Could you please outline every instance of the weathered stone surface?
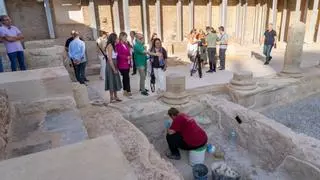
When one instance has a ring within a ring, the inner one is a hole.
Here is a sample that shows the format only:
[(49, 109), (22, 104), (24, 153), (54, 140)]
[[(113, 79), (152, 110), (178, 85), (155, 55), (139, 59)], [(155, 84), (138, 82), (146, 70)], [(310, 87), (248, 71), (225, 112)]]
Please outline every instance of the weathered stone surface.
[(64, 51), (65, 51), (63, 46), (54, 46), (52, 47), (43, 48), (31, 49), (25, 49), (25, 59), (28, 69), (37, 69), (42, 68), (55, 67), (62, 66), (63, 64), (63, 59)]
[(73, 94), (78, 108), (82, 108), (89, 105), (90, 103), (90, 101), (88, 95), (87, 87), (84, 85), (77, 82), (73, 83), (72, 84)]
[(298, 77), (302, 76), (298, 74), (302, 73), (301, 72), (300, 66), (301, 62), (301, 56), (303, 51), (303, 47), (305, 36), (305, 29), (306, 31), (305, 24), (302, 22), (298, 21), (289, 27), (288, 40), (285, 55), (284, 64), (283, 69), (281, 73), (289, 75), (293, 77)]
[(166, 91), (163, 96), (162, 99), (162, 101), (168, 104), (175, 105), (179, 105), (188, 103), (189, 101), (188, 95), (185, 90), (186, 90), (186, 82), (185, 77), (184, 75), (174, 74), (170, 74), (166, 76)]
[(72, 90), (70, 80), (67, 72), (64, 67), (54, 67), (50, 68), (45, 68), (33, 70), (25, 71), (20, 71), (0, 74), (0, 87), (6, 89), (10, 101), (17, 101), (30, 102), (37, 101), (43, 99), (56, 97), (69, 96), (73, 97)]
[(320, 176), (320, 169), (311, 164), (307, 162), (296, 158), (292, 156), (287, 156), (279, 168), (281, 170), (286, 171), (288, 175), (289, 175), (291, 180), (301, 180), (306, 178), (309, 180), (318, 180)]
[[(228, 135), (233, 128), (238, 135), (239, 143), (243, 148), (248, 149), (250, 153), (254, 153), (256, 156), (260, 157), (262, 165), (265, 169), (274, 169), (281, 164), (287, 155), (292, 154), (297, 146), (293, 143), (292, 138), (294, 133), (284, 126), (272, 120), (267, 118), (260, 114), (249, 110), (249, 111), (245, 108), (222, 99), (219, 99), (212, 96), (205, 96), (200, 99), (200, 103), (204, 103), (217, 110), (220, 111), (220, 116), (214, 117), (212, 119), (218, 119), (218, 125), (224, 129), (225, 135), (229, 136)], [(238, 116), (242, 119), (242, 124), (238, 124), (234, 117)]]
[(120, 146), (122, 151), (126, 157), (138, 178), (140, 180), (160, 179), (165, 180), (180, 180), (183, 178), (180, 174), (172, 164), (167, 162), (161, 158), (159, 154), (149, 142), (145, 135), (140, 131), (132, 124), (123, 118), (119, 112), (103, 107), (95, 107), (93, 108), (83, 108), (81, 111), (86, 127), (88, 131), (89, 137), (93, 138), (107, 134), (112, 133), (116, 140)]
[(8, 125), (10, 122), (10, 106), (7, 94), (5, 90), (1, 89), (0, 90), (0, 159), (2, 159), (1, 156), (3, 155), (5, 147), (7, 143), (8, 135)]
[(37, 179), (56, 180), (66, 179), (89, 180), (89, 179), (96, 180), (104, 180), (108, 179), (117, 180), (137, 180), (136, 176), (129, 165), (129, 163), (125, 158), (119, 146), (115, 140), (111, 135), (102, 137), (80, 143), (42, 152), (0, 162), (0, 171), (2, 180), (33, 180)]
[(39, 100), (24, 102), (17, 101), (12, 103), (16, 109), (20, 114), (27, 114), (37, 112), (57, 111), (68, 109), (72, 109), (76, 108), (76, 104), (74, 99), (72, 95), (68, 96), (65, 96), (48, 98), (44, 98)]
[(253, 73), (248, 71), (243, 71), (239, 72), (234, 72), (233, 74), (233, 78), (230, 82), (230, 87), (236, 90), (253, 90), (257, 88), (257, 86), (256, 82), (253, 78)]

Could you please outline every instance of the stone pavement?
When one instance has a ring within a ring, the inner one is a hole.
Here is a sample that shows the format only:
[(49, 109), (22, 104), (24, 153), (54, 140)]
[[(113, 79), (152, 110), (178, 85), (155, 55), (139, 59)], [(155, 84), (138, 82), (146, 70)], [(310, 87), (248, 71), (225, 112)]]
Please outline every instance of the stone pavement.
[[(200, 79), (196, 72), (193, 77), (190, 78), (189, 65), (183, 65), (171, 67), (168, 67), (166, 74), (167, 75), (174, 73), (182, 74), (186, 76), (186, 89), (188, 90), (196, 88), (208, 86), (213, 85), (220, 85), (228, 83), (233, 77), (233, 72), (242, 71), (249, 71), (253, 72), (253, 76), (256, 77), (270, 76), (274, 75), (282, 70), (284, 58), (285, 46), (286, 45), (282, 45), (278, 48), (273, 50), (272, 54), (273, 58), (268, 66), (264, 65), (264, 59), (251, 58), (251, 52), (253, 51), (262, 55), (262, 46), (254, 45), (245, 47), (237, 45), (233, 45), (227, 57), (226, 64), (226, 71), (220, 71), (210, 74), (204, 72), (208, 70), (208, 66), (203, 69), (204, 76)], [(301, 67), (308, 67), (318, 65), (320, 52), (319, 54), (320, 45), (314, 44), (304, 44), (304, 52), (302, 56), (302, 62)], [(91, 100), (103, 97), (108, 103), (109, 93), (104, 91), (104, 81), (99, 80), (98, 76), (90, 76), (89, 79), (91, 80), (89, 90), (89, 95)], [(131, 87), (133, 95), (133, 99), (146, 99), (138, 93), (139, 80), (139, 74), (130, 77), (131, 83)], [(177, 54), (177, 56), (186, 61), (187, 61), (185, 54)], [(146, 83), (146, 87), (150, 89), (150, 84), (149, 86), (150, 79), (147, 78)], [(129, 100), (123, 97), (121, 91), (119, 96), (124, 100)], [(156, 93), (151, 93), (151, 96), (156, 96)]]
[(116, 180), (137, 180), (136, 176), (112, 135), (105, 136), (75, 144), (38, 153), (33, 154), (0, 162), (0, 168), (1, 180), (105, 180), (109, 179)]

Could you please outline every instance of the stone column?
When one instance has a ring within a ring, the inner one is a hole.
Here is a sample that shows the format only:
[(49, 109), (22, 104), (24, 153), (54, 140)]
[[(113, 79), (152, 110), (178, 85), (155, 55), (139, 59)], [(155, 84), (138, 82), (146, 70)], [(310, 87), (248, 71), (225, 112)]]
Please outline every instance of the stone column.
[(253, 39), (253, 43), (258, 43), (259, 41), (258, 37), (258, 33), (256, 32), (259, 32), (259, 24), (260, 18), (259, 20), (260, 8), (260, 2), (257, 2), (255, 9), (255, 17), (254, 26)]
[(97, 24), (96, 19), (95, 7), (94, 0), (90, 0), (89, 3), (88, 7), (89, 11), (89, 15), (91, 19), (90, 20), (91, 24), (90, 22), (90, 27), (92, 31), (93, 35), (93, 38), (96, 39), (98, 38)]
[(183, 75), (175, 74), (171, 74), (166, 76), (166, 91), (163, 96), (162, 99), (163, 102), (172, 105), (180, 105), (185, 104), (189, 102), (189, 98), (188, 95), (185, 90), (186, 90), (186, 83), (185, 76)]
[(262, 23), (263, 9), (262, 0), (259, 0), (259, 4), (258, 8), (259, 6), (258, 20), (256, 36), (258, 43), (260, 42), (261, 38), (261, 25), (263, 22)]
[(156, 0), (156, 5), (155, 3), (156, 9), (156, 20), (157, 28), (157, 32), (158, 38), (159, 36), (162, 40), (161, 36), (162, 38), (161, 23), (161, 7), (160, 0)]
[(130, 34), (130, 27), (129, 12), (129, 0), (124, 0), (122, 1), (123, 5), (123, 15), (124, 27), (124, 31), (128, 34)]
[(5, 0), (0, 0), (0, 14), (3, 15), (7, 15), (7, 11), (6, 7)]
[(208, 0), (207, 9), (207, 25), (211, 27), (212, 25), (212, 0)]
[(301, 61), (301, 56), (303, 52), (303, 47), (305, 35), (305, 24), (301, 22), (296, 22), (298, 23), (293, 23), (289, 28), (288, 40), (285, 54), (283, 70), (282, 69), (281, 74), (285, 74), (294, 77), (300, 77), (301, 71), (300, 67)]
[(300, 11), (301, 7), (301, 0), (296, 0), (296, 6), (294, 14), (295, 18), (294, 16), (295, 20), (296, 21), (300, 21), (301, 17), (301, 9)]
[(146, 43), (148, 43), (148, 38), (149, 40), (148, 36), (147, 19), (147, 3), (146, 1), (148, 0), (142, 0), (142, 4), (143, 20), (143, 31), (145, 42)]
[(286, 25), (287, 17), (287, 0), (284, 0), (283, 8), (282, 17), (281, 29), (280, 40), (282, 42), (284, 42), (285, 38)]
[(224, 26), (226, 30), (227, 13), (227, 6), (228, 0), (222, 0), (220, 8), (221, 8), (220, 13), (221, 11), (220, 18), (221, 18), (220, 22), (221, 26)]
[(257, 83), (255, 79), (253, 77), (253, 73), (249, 71), (241, 71), (239, 72), (235, 72), (234, 71), (232, 80), (229, 83), (227, 87), (229, 91), (229, 95), (231, 96), (233, 102), (234, 102), (248, 108), (254, 108), (256, 105), (256, 101), (255, 96), (252, 96), (252, 94), (249, 96), (247, 95), (253, 92), (257, 89)]
[(273, 0), (272, 5), (272, 22), (275, 30), (276, 29), (277, 31), (277, 5), (278, 1), (277, 0)]
[(48, 0), (44, 0), (44, 5), (47, 21), (48, 29), (50, 38), (53, 39), (55, 38), (55, 34), (53, 24), (52, 18), (52, 14), (50, 6), (50, 1)]
[(236, 37), (238, 41), (240, 37), (241, 32), (240, 34), (240, 32), (241, 26), (240, 28), (241, 22), (240, 24), (241, 18), (240, 19), (241, 15), (241, 0), (239, 0), (237, 5), (236, 8)]
[(248, 4), (247, 0), (246, 0), (242, 8), (242, 19), (243, 17), (241, 24), (242, 22), (241, 29), (241, 40), (240, 44), (244, 44), (245, 42), (246, 29), (247, 13), (247, 8)]
[(307, 42), (314, 42), (315, 29), (317, 21), (318, 14), (318, 10), (319, 0), (314, 0), (313, 9), (310, 21), (309, 29), (307, 37)]
[(266, 4), (263, 4), (262, 9), (261, 25), (260, 37), (262, 36), (266, 29), (267, 14), (267, 8), (268, 10), (267, 4), (268, 3), (264, 2)]
[(183, 22), (182, 17), (182, 0), (178, 0), (177, 5), (176, 3), (177, 11), (177, 40), (179, 41), (183, 41), (182, 32), (182, 20)]
[(193, 0), (189, 0), (189, 33), (194, 27), (194, 2)]
[(113, 28), (115, 33), (119, 34), (120, 32), (120, 22), (119, 11), (119, 7), (118, 0), (114, 0), (113, 3), (112, 9), (113, 15)]

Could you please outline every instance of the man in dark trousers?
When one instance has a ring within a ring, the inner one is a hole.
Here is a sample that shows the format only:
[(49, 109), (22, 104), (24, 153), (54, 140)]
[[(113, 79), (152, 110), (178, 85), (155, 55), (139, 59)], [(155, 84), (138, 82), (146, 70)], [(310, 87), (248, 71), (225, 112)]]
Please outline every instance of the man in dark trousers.
[(264, 42), (263, 54), (266, 56), (266, 60), (264, 64), (267, 66), (272, 58), (271, 54), (272, 48), (276, 46), (276, 39), (277, 37), (276, 32), (277, 31), (273, 30), (273, 25), (274, 24), (270, 23), (267, 30), (265, 31), (264, 36), (262, 39), (261, 43)]

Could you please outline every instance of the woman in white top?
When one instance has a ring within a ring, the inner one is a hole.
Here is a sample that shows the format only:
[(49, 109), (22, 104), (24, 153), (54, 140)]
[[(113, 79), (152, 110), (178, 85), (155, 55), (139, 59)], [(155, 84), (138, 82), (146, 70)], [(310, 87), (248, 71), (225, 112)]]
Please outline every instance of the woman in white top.
[(117, 54), (115, 48), (115, 46), (118, 42), (118, 38), (116, 34), (114, 33), (113, 33), (109, 35), (106, 48), (107, 56), (106, 70), (105, 85), (105, 90), (110, 92), (110, 103), (119, 102), (122, 100), (120, 99), (119, 99), (117, 95), (117, 91), (120, 91), (122, 87), (120, 77), (118, 68), (117, 63)]
[(105, 31), (100, 31), (101, 35), (97, 40), (97, 45), (99, 49), (98, 52), (101, 66), (100, 71), (100, 79), (105, 80), (105, 76), (106, 60), (106, 56), (105, 58), (106, 53), (105, 51), (108, 38), (108, 33)]

